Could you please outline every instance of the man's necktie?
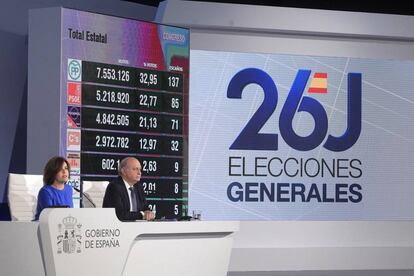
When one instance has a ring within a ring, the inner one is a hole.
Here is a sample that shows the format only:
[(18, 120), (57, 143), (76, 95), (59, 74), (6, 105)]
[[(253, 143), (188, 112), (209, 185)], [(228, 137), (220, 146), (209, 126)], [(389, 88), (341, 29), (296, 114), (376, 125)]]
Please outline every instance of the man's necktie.
[(137, 212), (138, 208), (137, 210), (137, 201), (135, 192), (133, 187), (130, 187), (129, 189), (131, 193), (131, 202), (132, 210), (133, 212)]

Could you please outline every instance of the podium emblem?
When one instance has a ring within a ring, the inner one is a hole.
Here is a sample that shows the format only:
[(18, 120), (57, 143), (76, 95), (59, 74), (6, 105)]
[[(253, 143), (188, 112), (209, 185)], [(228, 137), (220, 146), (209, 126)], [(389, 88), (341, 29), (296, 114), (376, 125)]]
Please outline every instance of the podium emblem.
[(81, 232), (82, 224), (78, 223), (76, 217), (70, 216), (63, 218), (62, 223), (58, 224), (57, 248), (57, 254), (65, 253), (70, 254), (75, 253), (80, 253), (82, 245), (82, 237)]

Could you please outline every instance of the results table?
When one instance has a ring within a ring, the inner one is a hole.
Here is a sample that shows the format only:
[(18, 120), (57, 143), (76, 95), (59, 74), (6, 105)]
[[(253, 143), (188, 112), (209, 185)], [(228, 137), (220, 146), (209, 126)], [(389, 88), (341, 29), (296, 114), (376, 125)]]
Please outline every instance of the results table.
[(164, 216), (168, 218), (181, 217), (183, 205), (183, 169), (184, 99), (183, 95), (184, 79), (183, 74), (179, 73), (93, 62), (81, 60), (81, 80), (79, 84), (81, 92), (80, 119), (80, 170), (81, 180), (106, 180), (117, 176), (119, 161), (128, 156), (134, 156), (140, 160), (142, 167), (142, 174), (141, 183), (147, 196), (151, 208), (157, 211), (157, 217)]

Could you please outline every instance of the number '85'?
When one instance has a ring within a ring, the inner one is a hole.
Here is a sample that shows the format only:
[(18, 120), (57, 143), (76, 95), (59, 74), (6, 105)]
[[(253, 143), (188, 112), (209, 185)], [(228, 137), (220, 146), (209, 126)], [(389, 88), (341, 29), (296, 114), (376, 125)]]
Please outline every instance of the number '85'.
[[(322, 143), (326, 136), (328, 128), (328, 118), (325, 110), (321, 104), (314, 98), (302, 96), (311, 72), (310, 70), (299, 70), (293, 83), (285, 103), (282, 108), (279, 119), (279, 126), (280, 134), (285, 142), (294, 149), (301, 151), (308, 151), (316, 148)], [(230, 147), (230, 149), (237, 150), (278, 150), (278, 134), (273, 134), (259, 133), (260, 130), (274, 112), (276, 108), (278, 100), (278, 94), (276, 86), (271, 77), (265, 72), (256, 68), (247, 68), (237, 73), (230, 81), (227, 92), (227, 97), (234, 99), (241, 99), (243, 90), (248, 84), (257, 84), (263, 89), (264, 95), (264, 100), (260, 106)], [(355, 144), (358, 139), (361, 132), (361, 73), (348, 73), (348, 82), (347, 127), (342, 136), (336, 137), (332, 135), (328, 135), (323, 147), (331, 151), (339, 152), (347, 150)], [(292, 122), (296, 112), (306, 112), (310, 114), (314, 121), (314, 130), (307, 136), (300, 136), (294, 131)]]

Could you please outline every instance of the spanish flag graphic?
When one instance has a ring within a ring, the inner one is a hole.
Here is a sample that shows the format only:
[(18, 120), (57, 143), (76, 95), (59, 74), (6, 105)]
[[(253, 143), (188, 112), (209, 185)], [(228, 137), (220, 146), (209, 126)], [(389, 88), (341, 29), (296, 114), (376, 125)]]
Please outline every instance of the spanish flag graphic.
[(317, 72), (315, 72), (308, 90), (308, 93), (327, 93), (327, 73)]

